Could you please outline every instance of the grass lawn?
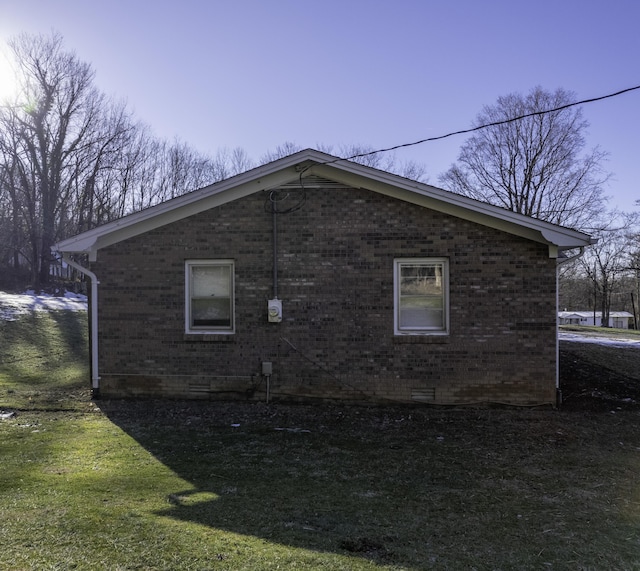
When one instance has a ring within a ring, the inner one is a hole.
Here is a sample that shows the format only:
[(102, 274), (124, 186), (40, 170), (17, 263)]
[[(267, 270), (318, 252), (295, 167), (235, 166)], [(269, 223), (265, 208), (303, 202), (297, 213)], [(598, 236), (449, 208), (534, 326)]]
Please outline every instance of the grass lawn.
[(87, 410), (89, 403), (88, 365), (89, 361), (87, 319), (87, 312), (59, 311), (35, 311), (10, 321), (0, 320), (0, 408), (32, 409), (37, 408), (45, 410), (53, 408), (60, 409)]
[[(594, 411), (437, 409), (421, 407), (388, 408), (241, 403), (90, 401), (86, 387), (86, 338), (72, 334), (83, 315), (23, 317), (19, 322), (0, 324), (0, 409), (18, 409), (17, 416), (0, 422), (1, 569), (20, 571), (58, 569), (158, 570), (391, 569), (640, 569), (640, 408)], [(29, 348), (32, 364), (18, 364), (19, 346)], [(61, 349), (57, 356), (38, 353), (40, 347)], [(34, 329), (47, 330), (46, 344)], [(18, 329), (18, 323), (34, 319), (27, 328)]]

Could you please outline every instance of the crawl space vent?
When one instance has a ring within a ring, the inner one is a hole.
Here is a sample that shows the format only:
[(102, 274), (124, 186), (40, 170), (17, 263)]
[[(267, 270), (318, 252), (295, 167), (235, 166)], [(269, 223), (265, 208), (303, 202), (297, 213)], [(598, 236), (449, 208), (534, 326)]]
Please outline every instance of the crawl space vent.
[(189, 392), (194, 395), (204, 395), (209, 393), (210, 389), (210, 382), (189, 382)]
[(418, 389), (412, 389), (411, 397), (413, 401), (422, 402), (428, 402), (435, 401), (435, 393), (436, 391), (434, 386), (430, 388)]

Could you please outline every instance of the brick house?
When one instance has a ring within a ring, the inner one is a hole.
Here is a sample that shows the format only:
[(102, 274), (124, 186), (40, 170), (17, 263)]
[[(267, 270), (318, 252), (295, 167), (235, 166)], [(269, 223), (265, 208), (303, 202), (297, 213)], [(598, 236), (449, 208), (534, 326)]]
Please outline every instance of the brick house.
[(305, 150), (57, 243), (53, 250), (91, 278), (92, 384), (104, 396), (156, 396), (209, 399), (230, 398), (307, 400), (317, 398), (370, 402), (422, 402), (438, 404), (504, 403), (522, 405), (555, 404), (557, 387), (556, 266), (564, 251), (590, 245), (590, 236), (312, 150)]

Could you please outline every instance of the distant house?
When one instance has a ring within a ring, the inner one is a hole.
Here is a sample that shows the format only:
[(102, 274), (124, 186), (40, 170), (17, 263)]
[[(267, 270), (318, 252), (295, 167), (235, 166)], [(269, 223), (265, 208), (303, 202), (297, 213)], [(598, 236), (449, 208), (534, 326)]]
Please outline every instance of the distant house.
[[(602, 326), (602, 312), (598, 311), (560, 311), (558, 314), (559, 325), (567, 325)], [(609, 315), (608, 326), (613, 328), (626, 329), (633, 327), (633, 321), (634, 317), (632, 313), (624, 311), (611, 311)]]
[[(557, 383), (556, 266), (562, 252), (591, 244), (589, 235), (544, 222), (433, 187), (312, 150), (305, 150), (57, 243), (53, 250), (91, 277), (92, 379), (94, 391), (113, 397), (135, 396), (213, 399), (228, 398), (305, 400), (326, 399), (388, 403), (478, 404), (494, 402), (522, 405), (555, 404)], [(80, 266), (78, 255), (88, 261)]]

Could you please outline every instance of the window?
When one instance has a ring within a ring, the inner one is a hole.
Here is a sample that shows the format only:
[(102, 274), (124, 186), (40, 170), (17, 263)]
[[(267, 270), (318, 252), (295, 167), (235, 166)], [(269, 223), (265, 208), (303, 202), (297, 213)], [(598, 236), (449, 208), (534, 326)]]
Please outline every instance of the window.
[(186, 262), (186, 333), (214, 333), (229, 334), (235, 332), (234, 315), (234, 262), (229, 260), (199, 260)]
[(448, 260), (441, 258), (427, 258), (425, 259), (397, 259), (394, 263), (394, 282), (395, 300), (394, 331), (396, 335), (411, 334), (448, 334)]

